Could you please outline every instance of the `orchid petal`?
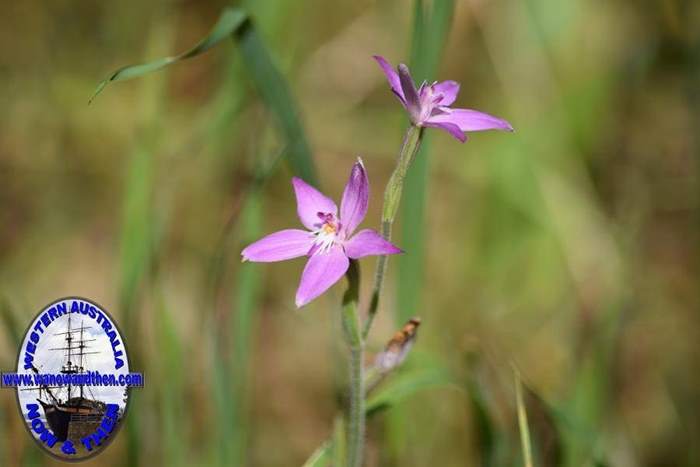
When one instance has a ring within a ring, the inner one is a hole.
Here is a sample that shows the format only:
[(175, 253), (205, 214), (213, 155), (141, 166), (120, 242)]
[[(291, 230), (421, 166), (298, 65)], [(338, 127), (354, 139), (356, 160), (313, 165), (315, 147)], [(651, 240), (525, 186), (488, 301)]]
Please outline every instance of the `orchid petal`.
[(330, 214), (337, 217), (337, 207), (335, 203), (316, 189), (299, 178), (295, 177), (292, 179), (297, 201), (297, 213), (303, 225), (310, 230), (316, 230), (321, 224), (319, 217), (319, 213)]
[(270, 234), (248, 246), (241, 253), (243, 261), (264, 262), (272, 262), (290, 259), (306, 255), (312, 246), (314, 241), (314, 237), (310, 232), (297, 229), (287, 229)]
[(423, 123), (423, 126), (427, 127), (431, 127), (439, 129), (446, 131), (461, 142), (466, 142), (467, 138), (466, 134), (455, 124), (448, 122), (434, 122), (432, 116), (428, 121)]
[(403, 251), (385, 239), (377, 232), (371, 229), (364, 229), (359, 232), (350, 239), (344, 245), (347, 256), (353, 259), (358, 259), (366, 256), (375, 255), (386, 255), (402, 253)]
[(406, 107), (414, 122), (415, 123), (420, 114), (420, 99), (414, 83), (409, 71), (406, 65), (400, 64), (398, 67), (398, 73), (405, 100)]
[(372, 56), (382, 69), (389, 83), (391, 88), (395, 95), (400, 99), (402, 103), (406, 103), (405, 102), (404, 94), (402, 90), (399, 75), (393, 68), (383, 57), (379, 56)]
[(513, 131), (513, 127), (507, 121), (485, 113), (469, 109), (453, 109), (444, 107), (440, 107), (440, 111), (445, 112), (432, 115), (427, 122), (436, 123), (450, 123), (456, 125), (463, 131), (479, 131), (495, 129), (498, 130)]
[(340, 220), (343, 230), (346, 235), (351, 235), (364, 218), (367, 212), (369, 196), (369, 181), (365, 169), (361, 160), (354, 164), (344, 191), (340, 206)]
[(439, 103), (443, 106), (449, 106), (455, 101), (460, 89), (460, 85), (455, 81), (450, 80), (446, 81), (440, 82), (433, 86), (433, 91), (437, 94), (442, 94), (443, 96)]
[(340, 246), (335, 246), (327, 252), (315, 254), (310, 257), (302, 274), (301, 280), (296, 295), (296, 306), (301, 307), (308, 303), (323, 293), (339, 280), (340, 280), (347, 270), (349, 266), (349, 260)]

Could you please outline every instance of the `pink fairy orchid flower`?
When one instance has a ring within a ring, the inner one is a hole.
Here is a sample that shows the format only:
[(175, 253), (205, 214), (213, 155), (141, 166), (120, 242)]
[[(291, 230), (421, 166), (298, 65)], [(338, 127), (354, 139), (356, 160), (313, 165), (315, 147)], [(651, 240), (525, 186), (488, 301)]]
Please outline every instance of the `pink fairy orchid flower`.
[(466, 132), (496, 129), (497, 130), (513, 131), (512, 126), (505, 120), (474, 110), (449, 107), (456, 99), (460, 87), (459, 83), (452, 81), (434, 82), (430, 85), (425, 82), (417, 89), (406, 65), (402, 64), (398, 65), (398, 73), (382, 56), (373, 56), (386, 76), (392, 90), (407, 111), (412, 123), (417, 126), (437, 128), (446, 131), (463, 143), (467, 140)]
[(349, 266), (349, 259), (357, 259), (371, 255), (385, 255), (401, 253), (401, 250), (386, 240), (377, 231), (365, 229), (353, 234), (366, 215), (369, 197), (369, 181), (362, 162), (359, 158), (354, 165), (344, 191), (340, 207), (340, 216), (336, 205), (333, 201), (296, 176), (292, 180), (297, 202), (297, 212), (301, 222), (308, 230), (290, 229), (275, 232), (246, 247), (241, 253), (243, 261), (264, 262), (275, 262), (303, 256), (308, 257), (296, 295), (296, 307), (302, 307), (323, 293), (343, 277)]

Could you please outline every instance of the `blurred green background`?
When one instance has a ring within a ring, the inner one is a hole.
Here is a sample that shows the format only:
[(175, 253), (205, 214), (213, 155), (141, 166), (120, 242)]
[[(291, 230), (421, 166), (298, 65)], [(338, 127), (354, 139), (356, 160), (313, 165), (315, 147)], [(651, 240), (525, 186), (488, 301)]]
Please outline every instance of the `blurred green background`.
[[(409, 316), (421, 316), (420, 337), (406, 365), (384, 385), (388, 402), (369, 419), (367, 466), (522, 466), (512, 366), (522, 374), (535, 466), (700, 466), (700, 316), (698, 312), (700, 162), (700, 3), (687, 0), (495, 0), (247, 2), (256, 37), (223, 42), (206, 54), (138, 79), (109, 85), (91, 105), (86, 104), (99, 81), (117, 67), (185, 51), (210, 31), (226, 2), (158, 1), (81, 2), (5, 2), (0, 20), (0, 366), (8, 371), (15, 365), (18, 340), (30, 319), (50, 300), (76, 294), (98, 301), (116, 318), (128, 340), (132, 368), (146, 373), (146, 387), (133, 392), (125, 425), (113, 444), (90, 465), (227, 465), (298, 466), (332, 433), (334, 416), (343, 405), (345, 372), (338, 316), (342, 284), (301, 311), (292, 302), (304, 260), (268, 265), (239, 263), (240, 247), (268, 232), (297, 225), (290, 179), (292, 171), (314, 173), (323, 191), (338, 199), (353, 160), (362, 155), (374, 190), (365, 227), (378, 228), (381, 197), (408, 121), (370, 55), (410, 63), (419, 79), (461, 81), (458, 104), (508, 118), (517, 133), (475, 133), (464, 146), (442, 133), (430, 132), (411, 174), (395, 238), (408, 254), (390, 262), (384, 300), (367, 345), (370, 359)], [(12, 390), (0, 391), (0, 465), (58, 465), (37, 449), (23, 427)], [(363, 301), (367, 301), (375, 260), (363, 260)], [(311, 153), (315, 168), (297, 163)]]

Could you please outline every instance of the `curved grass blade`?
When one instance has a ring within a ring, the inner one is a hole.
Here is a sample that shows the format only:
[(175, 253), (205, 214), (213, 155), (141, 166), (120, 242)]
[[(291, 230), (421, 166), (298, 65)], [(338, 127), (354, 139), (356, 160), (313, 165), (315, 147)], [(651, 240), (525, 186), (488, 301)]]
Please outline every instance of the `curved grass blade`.
[(241, 10), (229, 7), (224, 9), (218, 21), (209, 34), (196, 45), (187, 51), (178, 55), (160, 58), (147, 63), (127, 66), (120, 68), (112, 73), (109, 77), (100, 82), (91, 98), (89, 99), (89, 103), (93, 101), (98, 94), (111, 82), (121, 81), (141, 76), (164, 68), (180, 61), (200, 55), (228, 37), (245, 22), (247, 15)]
[(310, 147), (294, 100), (286, 80), (275, 64), (252, 21), (244, 10), (237, 8), (225, 8), (219, 20), (208, 36), (190, 50), (180, 55), (158, 59), (148, 63), (124, 67), (117, 70), (99, 84), (90, 102), (101, 92), (108, 83), (138, 77), (160, 69), (185, 59), (199, 55), (230, 36), (240, 45), (246, 68), (250, 72), (253, 84), (267, 107), (276, 118), (278, 126), (286, 141), (286, 156), (294, 173), (309, 183), (318, 186), (318, 181)]

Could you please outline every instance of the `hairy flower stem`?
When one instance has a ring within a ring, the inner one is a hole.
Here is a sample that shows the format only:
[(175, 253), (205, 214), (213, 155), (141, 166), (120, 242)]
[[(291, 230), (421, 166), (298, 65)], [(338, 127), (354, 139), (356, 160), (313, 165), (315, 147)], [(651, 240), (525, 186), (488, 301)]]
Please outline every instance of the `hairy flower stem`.
[[(381, 234), (388, 242), (391, 238), (392, 228), (400, 202), (404, 183), (407, 172), (420, 146), (423, 134), (423, 128), (411, 124), (408, 129), (404, 138), (398, 158), (397, 164), (385, 189), (382, 213), (382, 225)], [(367, 337), (377, 311), (388, 259), (388, 255), (383, 255), (378, 259), (372, 295), (367, 317), (362, 334), (363, 339)]]
[(343, 332), (349, 351), (350, 388), (348, 414), (347, 439), (347, 467), (358, 467), (362, 465), (365, 431), (365, 398), (363, 360), (364, 345), (361, 327), (361, 322), (358, 310), (359, 282), (359, 266), (355, 260), (351, 260), (346, 276), (349, 284), (343, 299), (342, 321), (343, 327)]

